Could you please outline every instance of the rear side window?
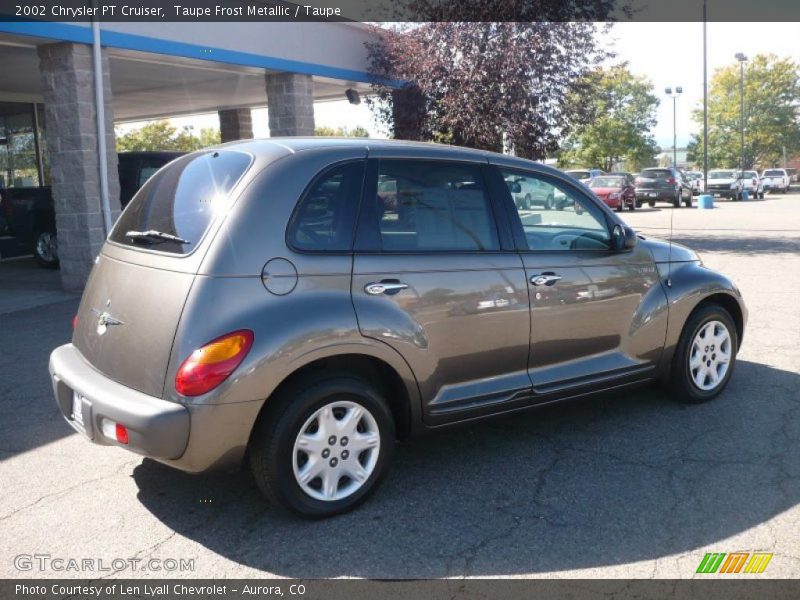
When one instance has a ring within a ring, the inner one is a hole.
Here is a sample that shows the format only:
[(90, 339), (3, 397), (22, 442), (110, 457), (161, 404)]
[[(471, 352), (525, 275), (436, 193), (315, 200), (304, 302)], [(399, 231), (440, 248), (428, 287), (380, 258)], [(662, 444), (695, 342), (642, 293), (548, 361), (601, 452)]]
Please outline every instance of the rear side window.
[(492, 215), (489, 198), (478, 166), (459, 163), (411, 160), (386, 160), (379, 163), (377, 202), (378, 225), (382, 249), (389, 252), (450, 251), (487, 251), (499, 249), (497, 231)]
[(349, 252), (352, 248), (355, 219), (363, 182), (364, 161), (359, 161), (339, 165), (325, 172), (315, 180), (298, 204), (287, 233), (288, 245), (296, 250), (314, 252)]
[[(136, 194), (117, 222), (110, 236), (111, 241), (130, 246), (143, 247), (157, 251), (182, 254), (187, 254), (199, 243), (216, 214), (228, 207), (228, 194), (253, 161), (249, 155), (241, 152), (221, 150), (182, 157), (163, 170), (152, 176)], [(169, 240), (168, 235), (182, 238), (185, 242)], [(152, 232), (149, 236), (133, 234), (142, 234)]]

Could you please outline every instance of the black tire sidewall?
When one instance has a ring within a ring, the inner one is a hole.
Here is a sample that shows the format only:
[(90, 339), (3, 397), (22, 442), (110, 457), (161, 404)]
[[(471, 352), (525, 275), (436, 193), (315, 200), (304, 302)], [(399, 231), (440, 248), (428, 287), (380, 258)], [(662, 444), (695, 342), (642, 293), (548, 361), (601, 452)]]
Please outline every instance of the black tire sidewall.
[[(319, 381), (296, 393), (273, 430), (274, 439), (268, 442), (269, 450), (263, 464), (271, 481), (271, 496), (287, 509), (307, 518), (316, 519), (346, 512), (358, 506), (375, 490), (385, 474), (394, 454), (395, 428), (391, 412), (383, 398), (369, 383), (354, 377), (335, 377)], [(336, 401), (350, 401), (358, 403), (370, 412), (377, 422), (381, 438), (378, 461), (368, 480), (353, 494), (339, 501), (327, 502), (310, 497), (301, 488), (294, 477), (292, 455), (295, 439), (300, 429), (314, 412), (324, 405)]]
[[(671, 381), (673, 389), (682, 401), (693, 403), (699, 403), (708, 401), (714, 398), (722, 392), (728, 384), (734, 372), (738, 353), (738, 333), (734, 322), (727, 310), (716, 304), (710, 304), (700, 308), (694, 312), (686, 322), (677, 346), (672, 366)], [(722, 382), (712, 390), (702, 390), (695, 385), (689, 369), (688, 358), (693, 340), (702, 327), (710, 321), (716, 321), (724, 323), (731, 337), (731, 361)]]
[(39, 238), (44, 234), (50, 233), (54, 237), (57, 235), (53, 232), (42, 230), (36, 232), (34, 236), (33, 254), (36, 261), (41, 267), (49, 269), (55, 269), (59, 267), (59, 261), (58, 257), (53, 260), (47, 260), (39, 254), (38, 247), (39, 249)]

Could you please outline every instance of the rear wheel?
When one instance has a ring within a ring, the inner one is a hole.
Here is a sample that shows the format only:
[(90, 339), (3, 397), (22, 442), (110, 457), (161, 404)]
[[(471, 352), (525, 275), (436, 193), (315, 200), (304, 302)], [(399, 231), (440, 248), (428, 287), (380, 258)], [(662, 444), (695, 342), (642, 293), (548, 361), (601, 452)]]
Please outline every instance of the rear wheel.
[(733, 372), (738, 348), (738, 340), (736, 327), (729, 313), (722, 307), (716, 304), (707, 304), (692, 314), (685, 325), (675, 352), (670, 379), (671, 388), (678, 399), (685, 402), (698, 403), (710, 400), (718, 395), (726, 386)]
[(49, 231), (40, 231), (35, 234), (34, 241), (34, 255), (35, 259), (39, 265), (45, 268), (52, 269), (58, 268), (59, 264), (57, 236), (55, 232)]
[(555, 206), (554, 196), (550, 195), (551, 196), (548, 196), (545, 202), (545, 209), (548, 210), (552, 210)]
[(673, 207), (675, 208), (679, 208), (681, 204), (681, 193), (677, 192), (675, 197), (673, 199)]
[(270, 501), (306, 518), (323, 518), (351, 510), (364, 501), (377, 487), (384, 475), (394, 453), (395, 425), (387, 402), (375, 388), (364, 380), (347, 375), (317, 379), (293, 386), (276, 398), (270, 399), (253, 432), (249, 450), (250, 466), (258, 487)]
[(650, 208), (655, 207), (655, 201), (651, 200), (652, 201), (648, 201), (648, 204)]
[(638, 202), (634, 199), (635, 200), (632, 200), (628, 208), (629, 208), (630, 211), (633, 211), (640, 206), (640, 203)]

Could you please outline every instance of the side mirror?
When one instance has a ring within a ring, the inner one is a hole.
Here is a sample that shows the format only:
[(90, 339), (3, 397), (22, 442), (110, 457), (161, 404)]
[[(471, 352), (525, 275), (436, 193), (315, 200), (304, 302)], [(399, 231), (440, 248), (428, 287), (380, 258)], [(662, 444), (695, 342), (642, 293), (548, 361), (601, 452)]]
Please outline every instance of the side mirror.
[(612, 230), (612, 246), (615, 251), (622, 251), (631, 249), (635, 247), (637, 243), (637, 237), (635, 231), (629, 227), (624, 227), (617, 223)]

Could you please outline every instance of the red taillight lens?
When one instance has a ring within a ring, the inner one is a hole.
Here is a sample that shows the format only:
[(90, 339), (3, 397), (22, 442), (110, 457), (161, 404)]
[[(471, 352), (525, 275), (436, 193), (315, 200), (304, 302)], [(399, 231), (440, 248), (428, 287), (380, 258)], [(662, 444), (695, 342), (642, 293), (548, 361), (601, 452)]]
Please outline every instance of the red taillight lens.
[(757, 186), (758, 184), (757, 180), (755, 179), (753, 179), (752, 182), (753, 186)]
[(212, 390), (220, 384), (238, 367), (249, 351), (253, 343), (254, 335), (252, 331), (246, 330), (238, 330), (215, 339), (196, 350), (183, 362), (175, 377), (175, 387), (177, 392), (185, 396), (198, 396)]
[(116, 422), (115, 429), (115, 436), (117, 441), (122, 444), (128, 444), (129, 439), (128, 438), (128, 434), (127, 429), (122, 425)]
[(76, 329), (79, 322), (79, 318), (77, 314), (75, 315), (74, 315), (71, 321), (72, 329), (74, 330)]
[(676, 181), (674, 178), (670, 177), (671, 178), (667, 178), (667, 180), (666, 180), (668, 184), (674, 185)]

